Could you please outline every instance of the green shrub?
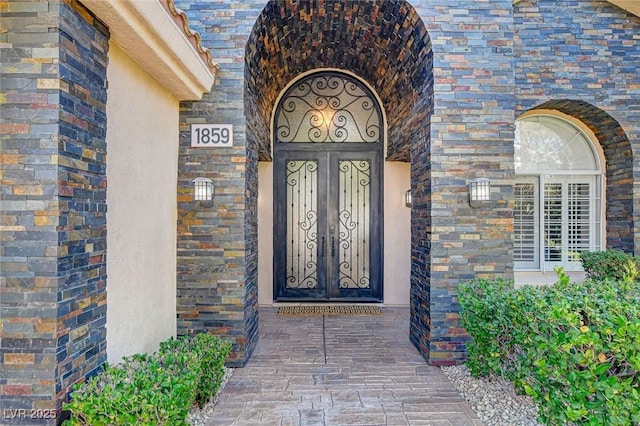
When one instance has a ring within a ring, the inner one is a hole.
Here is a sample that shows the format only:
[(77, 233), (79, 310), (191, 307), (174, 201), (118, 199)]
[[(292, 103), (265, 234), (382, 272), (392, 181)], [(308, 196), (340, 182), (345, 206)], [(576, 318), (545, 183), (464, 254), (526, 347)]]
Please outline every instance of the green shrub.
[(623, 279), (638, 281), (638, 269), (640, 269), (640, 259), (624, 252), (616, 250), (607, 250), (598, 252), (581, 252), (580, 258), (583, 268), (589, 278), (598, 279), (625, 280)]
[[(217, 393), (225, 375), (224, 363), (231, 350), (231, 343), (227, 341), (223, 341), (217, 337), (207, 333), (201, 333), (190, 339), (170, 339), (160, 344), (159, 353), (165, 356), (172, 354), (179, 357), (181, 354), (193, 352), (197, 355), (198, 361), (190, 368), (197, 369), (197, 381), (195, 393), (195, 403), (202, 407), (211, 396)], [(215, 348), (218, 350), (211, 350)]]
[(220, 388), (224, 375), (224, 361), (230, 352), (232, 344), (206, 333), (201, 333), (193, 337), (173, 338), (161, 343), (159, 351), (153, 355), (139, 354), (124, 358), (121, 364), (106, 367), (103, 372), (84, 383), (74, 387), (71, 400), (63, 409), (71, 411), (72, 418), (64, 424), (73, 425), (142, 424), (157, 424), (186, 425), (186, 417), (193, 404), (203, 404)]
[(541, 420), (552, 425), (565, 423), (625, 425), (638, 424), (640, 420), (640, 300), (640, 285), (636, 282), (623, 282), (590, 280), (579, 284), (569, 284), (560, 270), (559, 284), (548, 287), (525, 286), (516, 290), (507, 282), (479, 280), (461, 285), (459, 291), (462, 323), (472, 338), (468, 346), (468, 366), (474, 375), (500, 374), (512, 380), (518, 389), (532, 396), (539, 406)]

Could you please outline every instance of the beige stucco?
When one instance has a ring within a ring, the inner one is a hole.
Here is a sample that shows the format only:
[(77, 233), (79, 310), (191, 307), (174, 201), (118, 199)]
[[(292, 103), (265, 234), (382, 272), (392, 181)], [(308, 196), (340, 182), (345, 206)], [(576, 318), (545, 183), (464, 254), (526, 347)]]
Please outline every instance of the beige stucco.
[(189, 40), (183, 28), (179, 26), (160, 1), (100, 0), (82, 0), (83, 4), (99, 17), (109, 29), (112, 42), (116, 43), (132, 58), (176, 97), (180, 100), (191, 100), (200, 99), (204, 93), (209, 91), (213, 84), (215, 77), (212, 70)]
[[(389, 162), (384, 163), (384, 272), (384, 305), (409, 305), (410, 277), (410, 209), (405, 206), (404, 196), (410, 185), (410, 167), (409, 163)], [(259, 281), (259, 305), (273, 305), (273, 167), (273, 163), (260, 162), (258, 170), (259, 174), (258, 216), (259, 269), (258, 273)]]
[(384, 295), (385, 305), (409, 305), (410, 287), (411, 250), (411, 209), (405, 206), (405, 193), (410, 187), (410, 164), (398, 162), (385, 162), (384, 167)]
[(110, 45), (108, 70), (107, 135), (108, 158), (107, 177), (107, 223), (108, 227), (107, 248), (107, 354), (109, 362), (117, 362), (126, 354), (156, 351), (159, 342), (176, 334), (176, 192), (179, 124), (179, 102), (170, 92), (135, 62), (113, 41)]
[(624, 9), (633, 14), (640, 17), (640, 1), (636, 0), (609, 0), (609, 2), (619, 7)]
[(259, 182), (258, 201), (258, 297), (259, 305), (271, 305), (273, 302), (273, 196), (273, 162), (260, 162), (258, 165), (258, 178)]

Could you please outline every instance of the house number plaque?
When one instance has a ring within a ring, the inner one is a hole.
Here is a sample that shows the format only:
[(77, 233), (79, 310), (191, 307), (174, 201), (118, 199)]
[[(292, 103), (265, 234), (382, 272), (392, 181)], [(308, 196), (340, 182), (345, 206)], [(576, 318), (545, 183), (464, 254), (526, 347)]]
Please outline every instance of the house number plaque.
[(229, 147), (233, 146), (233, 124), (191, 124), (191, 147), (204, 148)]

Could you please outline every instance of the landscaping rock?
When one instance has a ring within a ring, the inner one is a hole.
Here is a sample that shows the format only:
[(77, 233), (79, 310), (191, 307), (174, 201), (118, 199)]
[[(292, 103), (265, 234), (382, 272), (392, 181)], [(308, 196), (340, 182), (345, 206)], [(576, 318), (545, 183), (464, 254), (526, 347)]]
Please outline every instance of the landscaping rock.
[(481, 420), (488, 426), (537, 426), (542, 424), (537, 422), (538, 410), (537, 406), (529, 396), (516, 394), (513, 384), (507, 380), (495, 378), (476, 378), (472, 377), (467, 367), (463, 365), (459, 366), (442, 367), (442, 370), (464, 399), (466, 399)]

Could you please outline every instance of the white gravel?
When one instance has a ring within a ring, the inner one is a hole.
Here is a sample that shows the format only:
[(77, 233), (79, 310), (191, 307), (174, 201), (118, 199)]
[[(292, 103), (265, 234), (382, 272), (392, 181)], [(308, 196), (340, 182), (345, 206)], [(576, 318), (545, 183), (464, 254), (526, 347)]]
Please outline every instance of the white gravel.
[(212, 415), (214, 410), (214, 408), (219, 396), (222, 392), (233, 373), (233, 369), (225, 367), (225, 375), (217, 394), (210, 399), (201, 409), (196, 406), (192, 407), (187, 417), (188, 424), (192, 426), (204, 426)]
[(464, 399), (466, 399), (481, 420), (488, 426), (532, 426), (543, 425), (536, 421), (538, 414), (538, 407), (528, 395), (517, 395), (512, 383), (506, 380), (497, 378), (473, 378), (465, 365), (458, 366), (442, 367), (442, 370)]

